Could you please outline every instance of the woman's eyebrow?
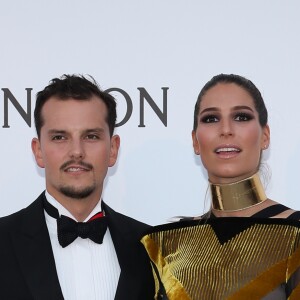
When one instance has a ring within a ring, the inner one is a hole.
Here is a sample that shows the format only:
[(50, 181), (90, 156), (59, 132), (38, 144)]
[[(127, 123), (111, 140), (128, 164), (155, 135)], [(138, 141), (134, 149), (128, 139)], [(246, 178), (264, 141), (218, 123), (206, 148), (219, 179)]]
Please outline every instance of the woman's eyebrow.
[(254, 112), (252, 108), (248, 106), (242, 105), (238, 106), (235, 106), (231, 109), (234, 110), (244, 110), (242, 109), (251, 110), (249, 111)]
[(216, 107), (210, 107), (205, 109), (204, 109), (199, 113), (201, 114), (207, 112), (213, 112), (220, 111), (220, 109)]

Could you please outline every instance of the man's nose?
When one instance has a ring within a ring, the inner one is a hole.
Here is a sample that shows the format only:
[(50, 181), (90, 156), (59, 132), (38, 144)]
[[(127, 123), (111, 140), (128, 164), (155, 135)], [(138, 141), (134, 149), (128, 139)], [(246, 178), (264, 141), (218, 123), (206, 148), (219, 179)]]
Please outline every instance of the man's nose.
[(73, 139), (70, 143), (70, 149), (69, 154), (72, 159), (77, 159), (75, 160), (82, 159), (85, 157), (85, 153), (83, 143), (83, 141), (79, 139), (78, 140)]

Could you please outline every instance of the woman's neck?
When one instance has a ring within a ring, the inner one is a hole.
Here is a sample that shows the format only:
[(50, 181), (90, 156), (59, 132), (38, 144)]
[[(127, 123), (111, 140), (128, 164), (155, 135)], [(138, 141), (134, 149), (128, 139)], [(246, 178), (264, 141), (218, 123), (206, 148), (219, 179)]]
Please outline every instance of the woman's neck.
[(227, 184), (216, 184), (210, 183), (210, 188), (212, 199), (212, 209), (213, 213), (217, 216), (239, 216), (243, 215), (248, 216), (252, 214), (266, 206), (270, 205), (269, 201), (265, 203), (267, 199), (261, 182), (258, 173), (248, 178), (233, 183)]

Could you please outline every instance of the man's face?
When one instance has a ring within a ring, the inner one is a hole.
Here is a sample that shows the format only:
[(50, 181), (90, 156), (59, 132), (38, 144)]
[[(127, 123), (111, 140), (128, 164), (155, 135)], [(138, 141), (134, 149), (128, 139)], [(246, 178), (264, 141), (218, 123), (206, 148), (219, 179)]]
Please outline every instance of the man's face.
[(56, 199), (61, 202), (64, 197), (78, 199), (85, 199), (90, 197), (99, 199), (101, 195), (103, 186), (103, 182), (109, 167), (115, 164), (117, 157), (119, 145), (119, 136), (110, 137), (108, 125), (106, 121), (107, 109), (102, 100), (95, 96), (90, 99), (81, 101), (72, 99), (65, 100), (61, 100), (55, 97), (50, 98), (45, 104), (42, 110), (42, 117), (44, 121), (40, 134), (40, 139), (34, 138), (32, 142), (32, 148), (37, 163), (41, 168), (45, 168), (46, 184), (47, 191)]

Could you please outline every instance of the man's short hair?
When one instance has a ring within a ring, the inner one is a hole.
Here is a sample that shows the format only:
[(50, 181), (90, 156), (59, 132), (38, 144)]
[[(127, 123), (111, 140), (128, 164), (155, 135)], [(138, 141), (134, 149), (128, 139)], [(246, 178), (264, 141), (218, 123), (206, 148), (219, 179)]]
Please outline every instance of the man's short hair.
[(46, 86), (43, 90), (38, 92), (36, 98), (36, 103), (34, 113), (34, 118), (36, 130), (38, 136), (40, 139), (40, 134), (41, 128), (44, 124), (44, 120), (42, 114), (42, 109), (45, 103), (52, 97), (56, 97), (61, 100), (74, 99), (80, 101), (85, 101), (90, 100), (93, 96), (97, 96), (103, 101), (107, 108), (107, 112), (106, 121), (109, 127), (110, 135), (112, 137), (115, 127), (117, 114), (116, 113), (116, 102), (113, 96), (106, 92), (101, 90), (99, 86), (93, 77), (88, 74), (89, 78), (87, 78), (82, 75), (67, 75), (65, 74), (59, 78), (55, 78), (50, 81), (48, 86)]

